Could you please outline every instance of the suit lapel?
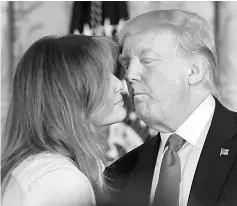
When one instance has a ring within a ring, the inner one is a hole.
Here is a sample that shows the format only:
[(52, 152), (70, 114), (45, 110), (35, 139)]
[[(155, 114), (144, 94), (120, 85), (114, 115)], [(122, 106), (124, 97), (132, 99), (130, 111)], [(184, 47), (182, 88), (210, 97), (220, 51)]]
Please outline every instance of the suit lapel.
[[(237, 126), (233, 118), (233, 114), (225, 108), (216, 100), (216, 106), (212, 122), (199, 160), (193, 181), (189, 197), (188, 206), (200, 205), (205, 206), (211, 206), (216, 204), (222, 188), (224, 184), (230, 170), (233, 162), (236, 156), (236, 150), (237, 152), (236, 144), (233, 144), (232, 139), (237, 133)], [(229, 149), (229, 154), (220, 156), (221, 148)]]
[(121, 194), (121, 198), (125, 201), (126, 205), (130, 205), (130, 203), (133, 205), (140, 205), (145, 206), (149, 204), (149, 201), (151, 188), (153, 177), (154, 170), (158, 153), (160, 142), (160, 136), (159, 134), (155, 137), (154, 137), (143, 145), (137, 153), (138, 155), (138, 161), (136, 166), (130, 175), (130, 178), (128, 183), (124, 190), (123, 190)]

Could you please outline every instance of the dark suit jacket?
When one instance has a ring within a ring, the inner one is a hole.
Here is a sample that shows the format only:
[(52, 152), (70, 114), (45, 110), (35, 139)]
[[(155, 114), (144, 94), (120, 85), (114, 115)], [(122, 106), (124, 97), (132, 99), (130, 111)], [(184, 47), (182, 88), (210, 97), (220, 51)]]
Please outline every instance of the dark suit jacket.
[[(224, 107), (216, 100), (216, 106), (213, 118), (197, 167), (192, 184), (188, 201), (188, 206), (237, 206), (237, 113), (230, 111)], [(145, 206), (149, 205), (149, 201), (153, 176), (155, 165), (160, 143), (160, 135), (158, 134), (157, 136), (135, 149), (125, 155), (110, 166), (106, 168), (105, 173), (107, 184), (115, 189), (110, 191), (111, 198), (110, 202), (105, 203), (102, 205), (112, 205)], [(221, 148), (229, 149), (229, 154), (220, 156)]]

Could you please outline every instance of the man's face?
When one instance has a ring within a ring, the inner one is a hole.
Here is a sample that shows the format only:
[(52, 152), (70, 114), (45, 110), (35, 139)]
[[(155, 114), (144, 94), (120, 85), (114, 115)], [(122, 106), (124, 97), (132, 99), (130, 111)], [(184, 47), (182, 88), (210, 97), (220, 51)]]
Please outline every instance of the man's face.
[(130, 94), (134, 101), (136, 110), (138, 117), (148, 124), (151, 127), (160, 131), (167, 132), (172, 131), (172, 122), (183, 108), (185, 101), (187, 101), (186, 94), (188, 90), (188, 71), (185, 67), (185, 61), (175, 56), (176, 43), (175, 36), (168, 32), (158, 33), (160, 34), (150, 31), (145, 33), (126, 37), (124, 42), (122, 54), (120, 56), (120, 61), (126, 71), (126, 77), (128, 81), (128, 87)]

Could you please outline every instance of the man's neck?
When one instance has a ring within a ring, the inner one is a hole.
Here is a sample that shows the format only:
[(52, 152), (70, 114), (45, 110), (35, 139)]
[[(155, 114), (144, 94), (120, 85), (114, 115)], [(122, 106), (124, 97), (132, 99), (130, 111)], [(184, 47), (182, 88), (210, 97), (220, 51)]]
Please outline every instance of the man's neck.
[(182, 118), (179, 119), (173, 127), (173, 129), (174, 131), (178, 129), (180, 125), (182, 125), (185, 120), (195, 111), (198, 107), (207, 97), (210, 93), (207, 91), (200, 90), (200, 91), (195, 92), (190, 94), (190, 100), (186, 107), (182, 112)]
[(210, 93), (208, 91), (200, 90), (192, 93), (190, 93), (189, 101), (183, 107), (178, 110), (176, 115), (171, 118), (170, 122), (172, 124), (166, 125), (170, 127), (168, 128), (167, 126), (167, 130), (161, 131), (159, 132), (175, 132), (185, 121), (197, 108), (207, 97)]

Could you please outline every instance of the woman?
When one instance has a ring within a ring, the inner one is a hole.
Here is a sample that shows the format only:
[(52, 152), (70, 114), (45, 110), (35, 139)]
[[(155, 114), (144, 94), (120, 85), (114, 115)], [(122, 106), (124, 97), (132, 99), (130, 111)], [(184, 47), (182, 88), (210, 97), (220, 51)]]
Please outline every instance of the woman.
[(103, 170), (101, 162), (105, 153), (101, 129), (105, 126), (123, 120), (126, 114), (123, 104), (121, 93), (123, 85), (112, 73), (117, 61), (117, 47), (109, 40), (103, 37), (94, 37), (74, 35), (69, 35), (60, 38), (54, 37), (44, 37), (33, 44), (26, 52), (18, 65), (14, 79), (13, 93), (6, 125), (3, 136), (6, 140), (5, 149), (3, 153), (1, 174), (2, 180), (2, 205), (7, 206), (17, 205), (30, 206), (34, 205), (41, 206), (55, 205), (60, 206), (71, 205), (95, 205), (95, 193), (100, 195), (104, 192)]

